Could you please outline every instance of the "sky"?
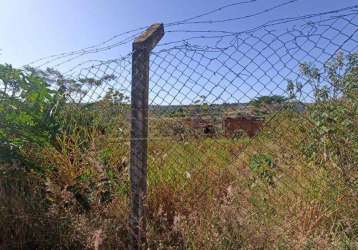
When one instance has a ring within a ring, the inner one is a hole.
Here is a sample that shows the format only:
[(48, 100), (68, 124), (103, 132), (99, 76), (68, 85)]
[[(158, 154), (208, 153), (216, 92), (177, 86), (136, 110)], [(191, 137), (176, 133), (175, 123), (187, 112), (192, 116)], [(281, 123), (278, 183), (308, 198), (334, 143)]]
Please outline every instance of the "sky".
[[(17, 66), (21, 66), (42, 57), (83, 48), (100, 42), (116, 34), (157, 22), (172, 22), (196, 15), (227, 4), (238, 2), (225, 0), (157, 0), (153, 1), (147, 0), (64, 0), (0, 0), (0, 62), (6, 62)], [(340, 8), (356, 4), (355, 0), (301, 0), (270, 14), (239, 22), (222, 24), (220, 29), (231, 30), (238, 30), (257, 25), (261, 23), (266, 19), (288, 16), (294, 16)], [(259, 0), (257, 3), (242, 5), (225, 10), (207, 18), (230, 17), (245, 15), (266, 6), (271, 6), (283, 2), (282, 0)]]
[[(107, 59), (117, 59), (131, 52), (131, 38), (128, 43), (97, 53), (82, 55), (72, 60), (70, 56), (54, 61), (47, 59), (34, 63), (37, 59), (61, 53), (79, 50), (105, 41), (118, 34), (159, 22), (165, 23), (166, 34), (159, 44), (163, 46), (167, 43), (202, 34), (191, 31), (221, 31), (240, 32), (256, 27), (274, 19), (288, 18), (340, 9), (358, 4), (355, 0), (196, 0), (121, 0), (61, 0), (0, 0), (0, 63), (9, 63), (18, 68), (31, 63), (31, 66), (56, 68), (62, 72), (67, 72), (75, 66), (80, 65), (70, 77), (74, 78), (89, 77), (101, 77), (101, 75), (115, 73), (117, 78), (101, 89), (94, 88), (86, 96), (86, 101), (93, 101), (101, 97), (112, 86), (130, 96), (130, 62), (122, 59), (112, 63)], [(260, 95), (286, 94), (287, 81), (299, 76), (299, 63), (305, 61), (315, 61), (323, 65), (329, 54), (344, 43), (347, 51), (357, 50), (357, 14), (352, 25), (344, 21), (334, 24), (327, 33), (324, 25), (318, 30), (308, 30), (304, 32), (317, 32), (318, 36), (291, 38), (289, 32), (285, 32), (286, 27), (281, 27), (280, 41), (267, 35), (267, 31), (257, 33), (258, 38), (242, 37), (238, 48), (231, 47), (223, 53), (179, 51), (172, 50), (151, 56), (150, 100), (151, 104), (190, 104), (203, 97), (207, 103), (246, 102)], [(262, 14), (227, 22), (196, 24), (190, 24), (171, 26), (167, 24), (197, 16), (227, 5), (232, 7), (221, 9), (192, 21), (211, 21), (249, 16), (261, 12)], [(219, 41), (225, 45), (225, 41), (213, 39), (191, 40), (206, 45)], [(105, 64), (97, 66), (97, 62), (89, 61), (94, 67), (87, 68), (86, 60), (107, 60)], [(126, 35), (111, 40), (105, 45), (114, 44), (127, 36)], [(350, 43), (345, 44), (346, 34), (355, 34), (354, 39), (350, 39)], [(269, 11), (264, 11), (287, 2), (291, 3)], [(305, 90), (312, 95), (312, 87)], [(327, 36), (326, 41), (321, 35)], [(289, 46), (292, 50), (286, 51)]]

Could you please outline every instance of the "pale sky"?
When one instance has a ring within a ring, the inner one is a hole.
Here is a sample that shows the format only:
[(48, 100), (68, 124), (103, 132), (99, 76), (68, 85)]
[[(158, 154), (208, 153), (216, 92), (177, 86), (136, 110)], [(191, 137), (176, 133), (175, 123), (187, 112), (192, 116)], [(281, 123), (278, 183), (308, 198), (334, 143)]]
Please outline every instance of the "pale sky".
[[(134, 0), (61, 0), (0, 0), (0, 47), (1, 51), (0, 62), (6, 62), (17, 66), (21, 66), (41, 57), (82, 48), (102, 41), (116, 34), (139, 27), (145, 26), (155, 22), (162, 22), (166, 23), (197, 15), (223, 5), (234, 3), (239, 1), (217, 0), (158, 0), (154, 1)], [(284, 17), (289, 17), (340, 8), (357, 4), (355, 0), (299, 0), (291, 5), (284, 7), (277, 11), (247, 20), (223, 24), (218, 28), (228, 30), (242, 30), (250, 26), (258, 25), (266, 20)], [(258, 0), (257, 2), (238, 6), (225, 10), (207, 18), (226, 18), (240, 16), (283, 2), (285, 0)]]
[[(202, 33), (181, 31), (223, 31), (238, 32), (259, 26), (272, 20), (283, 18), (290, 18), (340, 9), (358, 4), (356, 0), (170, 0), (145, 1), (141, 0), (61, 0), (0, 0), (0, 63), (9, 63), (17, 67), (24, 66), (39, 58), (81, 49), (107, 40), (115, 35), (161, 21), (165, 24), (166, 33), (160, 45)], [(246, 102), (257, 96), (275, 94), (286, 95), (287, 80), (295, 80), (299, 75), (298, 65), (302, 62), (314, 62), (321, 67), (330, 55), (343, 43), (347, 52), (357, 50), (357, 33), (355, 16), (337, 23), (329, 23), (330, 31), (325, 31), (326, 26), (322, 25), (319, 30), (312, 30), (317, 36), (289, 37), (288, 26), (280, 28), (280, 37), (273, 39), (267, 36), (267, 31), (256, 34), (259, 43), (249, 37), (240, 40), (240, 48), (232, 48), (221, 54), (206, 53), (204, 57), (199, 53), (192, 53), (188, 50), (165, 52), (158, 56), (152, 56), (150, 103), (155, 104), (189, 104), (204, 96), (209, 103), (236, 102)], [(53, 67), (64, 73), (79, 64), (78, 75), (72, 77), (91, 76), (99, 78), (104, 74), (111, 74), (113, 66), (118, 78), (111, 85), (129, 96), (131, 64), (123, 60), (86, 69), (83, 62), (98, 60), (117, 59), (131, 52), (131, 39), (128, 43), (97, 53), (83, 55), (69, 63), (61, 63), (62, 58), (54, 63), (49, 63), (45, 60), (33, 67)], [(226, 22), (170, 26), (169, 23), (193, 17), (227, 5), (231, 6), (192, 21), (207, 21), (227, 19), (249, 16)], [(94, 89), (87, 101), (98, 98), (108, 89), (108, 85), (101, 90)], [(115, 44), (124, 37), (118, 37), (105, 45)], [(347, 44), (344, 40), (351, 34), (355, 35)], [(207, 46), (211, 41), (203, 39), (203, 44)], [(235, 55), (235, 62), (230, 59), (230, 54)], [(281, 7), (266, 11), (274, 6)], [(280, 6), (287, 1), (291, 4)], [(312, 94), (311, 88), (305, 90)]]

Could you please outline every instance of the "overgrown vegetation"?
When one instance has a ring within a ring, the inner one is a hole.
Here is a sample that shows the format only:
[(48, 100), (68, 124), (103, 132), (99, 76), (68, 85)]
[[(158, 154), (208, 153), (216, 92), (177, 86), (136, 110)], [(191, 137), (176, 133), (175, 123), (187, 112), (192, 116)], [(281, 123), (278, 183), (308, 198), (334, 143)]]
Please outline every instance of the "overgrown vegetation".
[[(180, 124), (174, 111), (167, 120), (159, 113), (150, 121), (152, 138), (149, 143), (148, 245), (149, 249), (353, 249), (358, 247), (358, 204), (356, 195), (358, 182), (358, 54), (345, 55), (339, 53), (326, 63), (324, 73), (310, 63), (303, 63), (300, 67), (303, 82), (288, 81), (288, 99), (278, 96), (258, 98), (252, 102), (258, 107), (285, 103), (285, 107), (279, 114), (265, 113), (268, 123), (257, 137), (226, 138), (218, 133), (214, 138), (205, 137)], [(97, 245), (104, 249), (126, 249), (128, 244), (127, 219), (129, 190), (128, 169), (129, 136), (128, 101), (124, 95), (110, 88), (100, 102), (77, 105), (67, 100), (74, 93), (84, 93), (93, 85), (101, 86), (115, 77), (109, 76), (99, 79), (67, 79), (55, 70), (40, 71), (29, 68), (23, 70), (15, 69), (9, 65), (0, 65), (0, 224), (0, 249), (91, 249)], [(314, 90), (313, 102), (302, 112), (291, 109), (288, 100), (295, 100), (305, 94), (305, 85)]]

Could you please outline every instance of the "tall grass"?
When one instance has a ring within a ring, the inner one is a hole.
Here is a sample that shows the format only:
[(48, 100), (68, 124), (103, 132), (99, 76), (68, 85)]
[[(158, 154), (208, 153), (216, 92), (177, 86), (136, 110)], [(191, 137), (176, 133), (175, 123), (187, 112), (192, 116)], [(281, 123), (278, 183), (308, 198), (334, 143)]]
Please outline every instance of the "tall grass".
[[(148, 245), (150, 249), (353, 249), (358, 247), (357, 238), (358, 233), (356, 187), (346, 180), (340, 169), (331, 161), (311, 161), (301, 147), (307, 142), (311, 125), (304, 117), (293, 117), (283, 113), (273, 119), (258, 136), (252, 139), (207, 138), (195, 136), (181, 140), (167, 136), (158, 141), (154, 138), (149, 142), (148, 201)], [(57, 138), (57, 147), (39, 149), (39, 164), (46, 167), (41, 176), (21, 171), (21, 166), (2, 166), (5, 172), (1, 175), (1, 214), (0, 247), (6, 249), (93, 249), (97, 246), (102, 249), (126, 249), (128, 242), (127, 220), (129, 189), (128, 174), (128, 141), (111, 135), (104, 135), (92, 128), (85, 131), (74, 130)], [(82, 145), (84, 134), (86, 138), (86, 145)], [(10, 175), (9, 169), (15, 169)], [(356, 169), (351, 169), (353, 176)]]

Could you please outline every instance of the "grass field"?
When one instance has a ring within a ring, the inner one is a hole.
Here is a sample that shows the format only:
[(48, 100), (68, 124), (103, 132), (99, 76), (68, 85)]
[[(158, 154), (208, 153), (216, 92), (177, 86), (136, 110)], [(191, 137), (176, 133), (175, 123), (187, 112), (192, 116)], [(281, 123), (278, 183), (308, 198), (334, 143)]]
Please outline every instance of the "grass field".
[[(147, 241), (149, 249), (358, 249), (358, 201), (357, 197), (358, 181), (358, 108), (357, 75), (354, 67), (350, 67), (342, 81), (344, 98), (320, 99), (306, 107), (305, 112), (298, 112), (286, 103), (279, 112), (265, 113), (265, 125), (257, 136), (250, 138), (243, 134), (232, 138), (225, 137), (221, 130), (211, 136), (180, 125), (183, 116), (175, 117), (176, 111), (167, 116), (160, 114), (149, 118), (147, 222)], [(0, 249), (92, 249), (98, 246), (103, 249), (126, 249), (128, 245), (128, 221), (130, 188), (129, 177), (129, 133), (128, 104), (121, 103), (123, 95), (111, 92), (102, 101), (80, 106), (64, 102), (61, 110), (52, 117), (45, 110), (52, 110), (53, 101), (58, 105), (58, 96), (46, 92), (46, 83), (31, 75), (28, 82), (35, 81), (41, 88), (39, 94), (35, 88), (25, 88), (21, 94), (29, 97), (25, 100), (9, 97), (0, 102), (1, 117), (0, 138), (0, 243)], [(22, 78), (14, 80), (22, 81), (24, 75), (8, 66), (4, 66), (5, 76)]]

